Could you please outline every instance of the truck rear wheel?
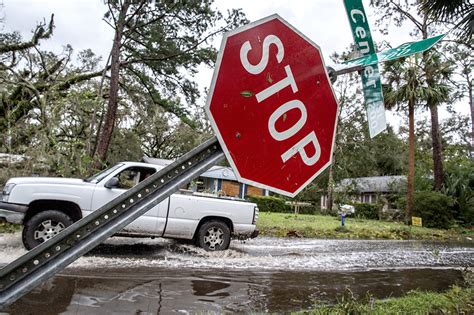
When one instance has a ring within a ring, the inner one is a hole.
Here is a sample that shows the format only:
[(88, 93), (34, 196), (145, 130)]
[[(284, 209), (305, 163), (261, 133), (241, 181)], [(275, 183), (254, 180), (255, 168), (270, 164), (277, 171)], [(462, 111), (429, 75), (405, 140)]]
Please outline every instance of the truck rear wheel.
[(24, 225), (22, 236), (22, 240), (25, 248), (29, 250), (48, 240), (56, 235), (61, 231), (72, 224), (73, 224), (73, 220), (67, 215), (62, 212), (55, 210), (48, 210), (39, 213), (30, 218)]
[(199, 229), (197, 236), (197, 243), (199, 246), (207, 251), (214, 251), (225, 250), (229, 247), (231, 235), (229, 227), (221, 221), (212, 220), (204, 223)]

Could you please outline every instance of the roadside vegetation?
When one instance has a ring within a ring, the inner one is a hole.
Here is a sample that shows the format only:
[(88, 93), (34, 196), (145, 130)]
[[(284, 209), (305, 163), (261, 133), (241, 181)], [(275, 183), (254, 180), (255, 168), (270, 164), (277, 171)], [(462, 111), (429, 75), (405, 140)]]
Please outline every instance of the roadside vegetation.
[[(349, 217), (345, 217), (345, 227), (341, 226), (340, 217), (325, 215), (317, 215), (261, 212), (257, 224), (261, 236), (286, 237), (323, 238), (334, 239), (379, 239), (402, 240), (414, 239), (421, 240), (437, 240), (470, 241), (474, 240), (474, 230), (462, 228), (441, 229), (407, 226), (400, 222), (391, 222), (374, 220), (360, 219)], [(0, 225), (0, 233), (13, 233), (21, 230), (21, 225), (19, 225), (2, 222)]]
[(466, 288), (455, 286), (448, 291), (440, 293), (416, 291), (412, 291), (400, 298), (392, 298), (381, 300), (375, 300), (370, 295), (362, 301), (357, 301), (349, 290), (337, 303), (335, 306), (323, 306), (312, 311), (311, 314), (408, 314), (473, 314), (474, 310), (474, 304), (472, 298), (474, 294), (473, 286)]
[(6, 222), (0, 222), (0, 233), (13, 233), (21, 230), (21, 225), (13, 224)]
[(463, 272), (464, 278), (464, 282), (452, 286), (449, 290), (442, 292), (429, 292), (417, 290), (411, 291), (401, 297), (376, 300), (368, 291), (365, 297), (359, 298), (355, 297), (351, 290), (346, 290), (338, 299), (336, 304), (317, 306), (310, 312), (304, 313), (317, 314), (388, 314), (474, 314), (474, 282), (473, 271), (467, 267)]
[(345, 227), (341, 226), (340, 217), (325, 215), (315, 215), (283, 213), (260, 212), (259, 219), (257, 225), (261, 235), (268, 236), (283, 237), (288, 236), (292, 237), (356, 239), (380, 239), (403, 240), (411, 239), (430, 240), (448, 240), (471, 241), (474, 237), (474, 231), (463, 228), (440, 229), (410, 226), (407, 226), (400, 222), (393, 222), (374, 220), (360, 219), (349, 217), (345, 217)]

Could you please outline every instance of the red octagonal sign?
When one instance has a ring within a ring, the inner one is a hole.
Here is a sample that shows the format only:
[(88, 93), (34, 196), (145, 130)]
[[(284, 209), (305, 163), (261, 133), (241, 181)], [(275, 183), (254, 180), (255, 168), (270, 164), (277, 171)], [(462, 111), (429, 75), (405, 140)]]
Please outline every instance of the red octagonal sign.
[(331, 86), (320, 50), (318, 46), (277, 15), (273, 15), (225, 34), (218, 57), (206, 106), (207, 113), (228, 160), (236, 173), (239, 181), (293, 197), (299, 192), (330, 164), (337, 120), (338, 105)]

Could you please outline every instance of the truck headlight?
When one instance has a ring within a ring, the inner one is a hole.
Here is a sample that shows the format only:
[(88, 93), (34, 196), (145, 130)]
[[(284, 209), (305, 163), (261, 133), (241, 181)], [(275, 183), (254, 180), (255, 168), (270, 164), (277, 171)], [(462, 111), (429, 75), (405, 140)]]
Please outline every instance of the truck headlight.
[(8, 198), (12, 190), (16, 184), (12, 183), (7, 183), (4, 187), (2, 193), (1, 200), (4, 201), (8, 201)]

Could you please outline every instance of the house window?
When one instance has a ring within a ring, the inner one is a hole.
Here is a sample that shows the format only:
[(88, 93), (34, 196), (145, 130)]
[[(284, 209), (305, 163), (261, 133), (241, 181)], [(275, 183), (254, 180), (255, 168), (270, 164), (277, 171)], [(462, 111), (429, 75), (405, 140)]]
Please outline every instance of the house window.
[(371, 195), (369, 194), (364, 194), (363, 198), (363, 202), (366, 203), (371, 203)]
[(327, 195), (322, 195), (321, 198), (321, 209), (327, 209), (328, 205), (328, 200), (326, 199), (328, 199)]
[(198, 192), (201, 192), (205, 190), (206, 188), (205, 183), (205, 179), (201, 177), (198, 177), (197, 181), (196, 179), (196, 188)]
[(202, 192), (206, 190), (206, 187), (205, 178), (201, 177), (198, 177), (198, 178), (194, 180), (187, 185), (187, 189), (190, 190), (192, 190), (194, 192)]
[(365, 203), (375, 203), (376, 201), (376, 195), (374, 194), (364, 194), (361, 201)]

